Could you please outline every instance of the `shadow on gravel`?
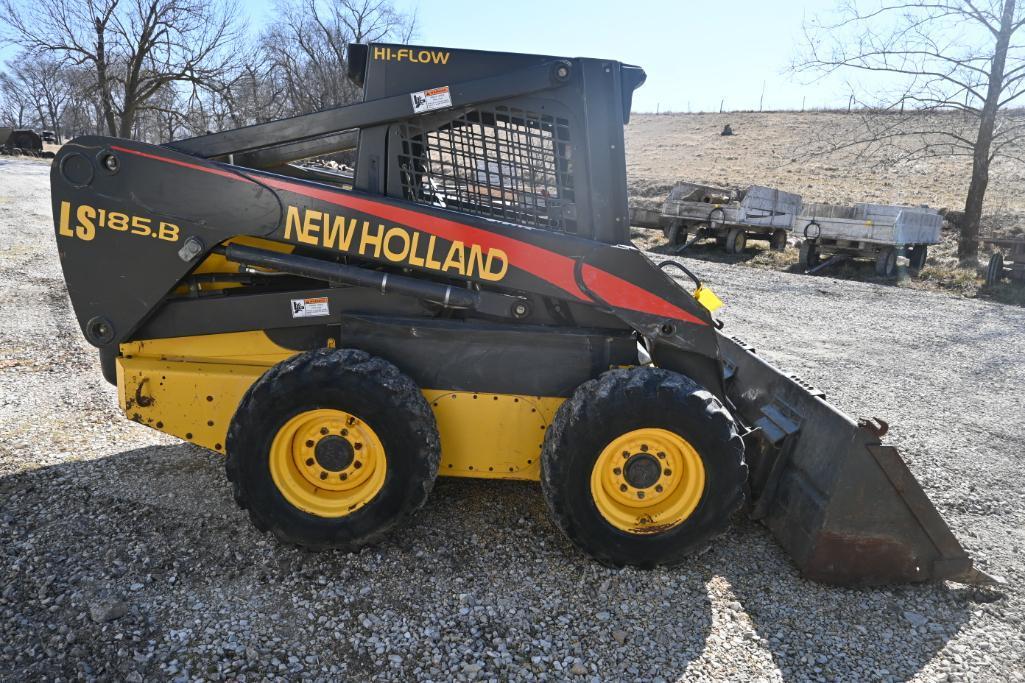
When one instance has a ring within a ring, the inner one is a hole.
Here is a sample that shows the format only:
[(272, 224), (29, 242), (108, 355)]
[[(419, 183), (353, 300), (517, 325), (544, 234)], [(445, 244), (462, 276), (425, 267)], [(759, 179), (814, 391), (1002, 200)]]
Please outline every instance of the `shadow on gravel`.
[(606, 680), (676, 678), (703, 652), (712, 624), (707, 571), (642, 572), (609, 570), (591, 562), (569, 545), (549, 520), (537, 485), (440, 480), (423, 512), (379, 546), (354, 554), (306, 552), (281, 545), (256, 531), (231, 500), (221, 457), (188, 444), (142, 448), (95, 460), (68, 463), (0, 477), (0, 678), (25, 679), (76, 677), (167, 679), (176, 675), (233, 677), (241, 672), (330, 679), (494, 677), (521, 680), (535, 676), (568, 677), (574, 665)]
[(733, 529), (729, 544), (739, 546), (738, 553), (763, 560), (754, 564), (745, 562), (712, 568), (726, 578), (734, 595), (752, 620), (753, 626), (785, 680), (907, 680), (915, 676), (970, 620), (973, 603), (992, 599), (977, 590), (950, 584), (903, 585), (879, 588), (839, 588), (803, 580), (765, 527), (747, 520)]
[(91, 461), (74, 462), (0, 477), (0, 611), (4, 625), (0, 671), (17, 679), (79, 675), (121, 679), (277, 673), (286, 677), (414, 678), (491, 677), (522, 679), (540, 675), (566, 679), (572, 672), (611, 681), (729, 675), (746, 661), (771, 659), (787, 679), (842, 678), (862, 670), (865, 678), (910, 678), (969, 618), (965, 596), (937, 585), (872, 591), (834, 589), (802, 581), (764, 528), (744, 522), (713, 548), (679, 569), (648, 572), (604, 568), (582, 556), (551, 524), (537, 485), (440, 479), (424, 511), (380, 545), (355, 554), (311, 553), (283, 546), (254, 530), (231, 500), (220, 456), (187, 444), (142, 448)]
[(678, 247), (664, 242), (650, 248), (651, 252), (668, 256), (687, 258), (718, 263), (725, 263), (729, 264), (744, 263), (753, 259), (761, 253), (761, 249), (749, 248), (740, 254), (727, 253), (711, 239), (706, 239), (697, 242), (682, 250)]

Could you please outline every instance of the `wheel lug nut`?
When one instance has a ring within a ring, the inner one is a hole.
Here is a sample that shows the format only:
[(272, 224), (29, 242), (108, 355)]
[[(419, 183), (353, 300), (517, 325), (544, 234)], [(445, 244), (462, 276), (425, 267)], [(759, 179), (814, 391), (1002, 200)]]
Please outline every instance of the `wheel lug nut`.
[(328, 475), (326, 472), (321, 472), (320, 475), (320, 477), (322, 480), (327, 479)]
[(664, 452), (660, 451), (657, 453), (657, 457), (660, 459), (665, 459), (666, 455)]
[(663, 488), (662, 485), (656, 485), (655, 490), (659, 493), (663, 492)]
[(315, 462), (313, 458), (307, 458), (305, 462), (307, 466), (312, 466), (314, 463)]
[(323, 427), (320, 429), (320, 433), (323, 435), (327, 435), (329, 430), (325, 427)]
[(314, 441), (312, 440), (307, 440), (305, 443), (306, 447), (310, 448), (314, 446)]
[(353, 447), (356, 450), (361, 450), (363, 444), (358, 442), (354, 444)]
[(669, 469), (665, 469), (663, 472), (665, 476), (670, 476), (672, 473), (673, 472)]
[(648, 446), (646, 444), (642, 444), (641, 446), (641, 450), (645, 452), (649, 451), (648, 450)]
[(638, 491), (637, 494), (638, 499), (643, 499), (645, 496), (644, 492), (642, 491)]
[(343, 472), (343, 473), (340, 474), (340, 479), (344, 481), (345, 479), (346, 481), (348, 474)]
[(357, 460), (358, 461), (354, 461), (353, 466), (356, 469), (358, 469), (362, 467), (362, 463), (361, 462)]
[(347, 436), (348, 434), (348, 430), (344, 428), (341, 431), (341, 435), (343, 436)]
[(615, 475), (620, 475), (623, 473), (622, 472), (621, 468), (617, 467), (616, 466), (613, 471)]
[(621, 486), (620, 484), (620, 489), (622, 492), (626, 492), (628, 488), (626, 484), (622, 484)]
[(630, 455), (629, 451), (623, 451), (622, 454), (623, 458), (626, 459), (630, 457)]

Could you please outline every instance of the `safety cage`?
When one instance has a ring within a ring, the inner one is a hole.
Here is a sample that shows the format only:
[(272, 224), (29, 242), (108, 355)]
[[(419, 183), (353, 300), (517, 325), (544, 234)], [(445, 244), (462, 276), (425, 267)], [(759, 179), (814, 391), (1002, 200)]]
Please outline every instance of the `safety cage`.
[(567, 232), (577, 232), (569, 119), (504, 105), (465, 112), (434, 127), (422, 120), (414, 119), (397, 125), (401, 147), (398, 160), (405, 199), (531, 226)]

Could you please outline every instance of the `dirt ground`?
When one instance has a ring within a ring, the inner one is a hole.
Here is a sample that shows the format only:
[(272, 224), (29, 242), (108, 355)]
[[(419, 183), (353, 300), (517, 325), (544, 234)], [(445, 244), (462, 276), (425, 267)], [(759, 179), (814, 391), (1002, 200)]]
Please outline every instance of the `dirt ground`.
[[(628, 177), (631, 196), (662, 197), (675, 181), (687, 180), (717, 184), (762, 184), (801, 194), (806, 202), (852, 203), (861, 201), (918, 205), (923, 204), (939, 209), (962, 210), (970, 176), (970, 158), (950, 156), (894, 164), (890, 159), (859, 159), (856, 150), (820, 156), (814, 153), (822, 147), (823, 139), (840, 138), (858, 122), (855, 115), (814, 112), (769, 112), (759, 113), (633, 115), (626, 131)], [(987, 193), (987, 214), (1000, 217), (1001, 229), (1025, 228), (1025, 163), (1001, 158), (991, 168), (991, 181)], [(725, 124), (730, 124), (735, 134), (727, 137), (719, 134)]]
[(145, 428), (119, 415), (114, 389), (101, 378), (96, 352), (81, 337), (64, 291), (50, 213), (47, 164), (0, 159), (0, 428), (0, 680), (299, 680), (862, 681), (1025, 681), (1025, 493), (1020, 485), (1025, 406), (1025, 309), (947, 295), (705, 261), (697, 271), (723, 298), (726, 330), (754, 344), (762, 355), (824, 390), (838, 406), (856, 416), (878, 416), (892, 422), (887, 442), (896, 445), (952, 529), (982, 568), (1009, 580), (1001, 589), (980, 589), (948, 583), (866, 589), (835, 588), (803, 580), (764, 526), (743, 519), (708, 551), (677, 569), (650, 572), (601, 568), (568, 543), (548, 517), (538, 485), (441, 479), (414, 522), (358, 555), (301, 552), (257, 532), (232, 502), (221, 456)]

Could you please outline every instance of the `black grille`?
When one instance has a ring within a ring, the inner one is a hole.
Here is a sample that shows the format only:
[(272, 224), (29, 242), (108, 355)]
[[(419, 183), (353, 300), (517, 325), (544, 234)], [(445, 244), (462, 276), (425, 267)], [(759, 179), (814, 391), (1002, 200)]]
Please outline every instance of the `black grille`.
[(399, 124), (401, 184), (406, 198), (459, 211), (547, 229), (576, 232), (576, 224), (569, 124), (567, 119), (499, 105), (491, 109), (468, 112), (436, 128), (423, 128), (420, 119)]

